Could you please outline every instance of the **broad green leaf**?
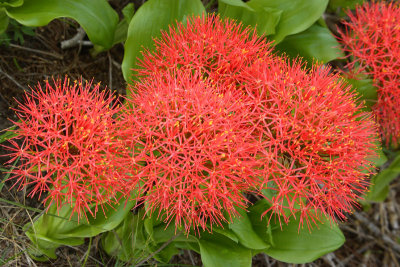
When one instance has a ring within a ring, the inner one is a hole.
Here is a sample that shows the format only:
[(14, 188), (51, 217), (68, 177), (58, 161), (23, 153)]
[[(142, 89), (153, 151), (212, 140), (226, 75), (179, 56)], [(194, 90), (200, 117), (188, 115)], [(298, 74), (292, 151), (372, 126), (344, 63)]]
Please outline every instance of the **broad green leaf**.
[(199, 242), (201, 258), (203, 263), (205, 267), (224, 267), (228, 266), (235, 267), (250, 267), (252, 260), (252, 255), (251, 250), (244, 247), (223, 236), (216, 233), (211, 234), (203, 233), (201, 237), (198, 241)]
[(145, 218), (144, 221), (144, 227), (146, 232), (153, 241), (154, 241), (153, 234), (154, 231), (153, 230), (154, 227), (152, 218)]
[(108, 255), (115, 256), (120, 260), (125, 261), (131, 261), (142, 258), (148, 256), (151, 252), (149, 251), (150, 241), (149, 237), (145, 233), (142, 217), (143, 219), (143, 212), (138, 212), (140, 213), (135, 215), (131, 213), (129, 213), (122, 223), (113, 231), (106, 232), (102, 237), (102, 246)]
[[(229, 224), (229, 228), (235, 233), (238, 238), (240, 243), (244, 246), (250, 249), (257, 249), (255, 250), (265, 249), (270, 246), (262, 239), (258, 235), (254, 230), (251, 222), (245, 210), (238, 210), (241, 216), (234, 218), (232, 223)], [(265, 229), (267, 229), (267, 225), (265, 225)]]
[[(160, 243), (166, 242), (173, 238), (176, 234), (180, 234), (179, 233), (175, 228), (175, 225), (172, 223), (169, 224), (168, 227), (166, 227), (167, 225), (164, 223), (153, 228), (153, 237), (155, 242)], [(183, 238), (184, 241), (187, 238), (183, 235), (179, 235)]]
[(0, 0), (0, 7), (16, 7), (21, 6), (24, 2), (24, 0)]
[[(113, 46), (119, 43), (125, 42), (126, 40), (129, 24), (134, 14), (135, 9), (134, 8), (134, 4), (132, 3), (128, 3), (122, 10), (123, 18), (118, 24), (115, 31), (114, 38), (112, 46)], [(94, 56), (103, 51), (107, 49), (101, 46), (95, 45), (93, 50), (91, 51), (91, 55)]]
[[(33, 224), (29, 223), (24, 226), (27, 237), (31, 240), (33, 249), (28, 251), (30, 254), (39, 260), (45, 260), (48, 258), (56, 259), (55, 250), (62, 245), (78, 245), (84, 243), (84, 238), (70, 238), (66, 237), (61, 239), (53, 236), (68, 231), (79, 225), (77, 221), (73, 220), (69, 220), (69, 217), (71, 209), (67, 206), (62, 207), (57, 214), (56, 205), (52, 205), (48, 210), (49, 214), (42, 214), (35, 220)], [(53, 213), (56, 216), (52, 216)]]
[(310, 64), (315, 61), (326, 63), (339, 57), (345, 56), (339, 47), (339, 43), (337, 41), (327, 28), (319, 26), (314, 24), (306, 30), (300, 33), (293, 35), (288, 36), (280, 43), (276, 47), (279, 51), (284, 52), (290, 56), (295, 57), (299, 56), (302, 57), (310, 63)]
[[(197, 248), (192, 244), (197, 244), (197, 239), (190, 236), (187, 237), (179, 232), (175, 233), (175, 225), (171, 224), (167, 226), (165, 223), (155, 223), (159, 224), (153, 228), (153, 221), (149, 218), (144, 218), (144, 212), (142, 209), (138, 214), (134, 215), (130, 212), (122, 223), (112, 232), (105, 233), (102, 238), (102, 244), (104, 249), (109, 255), (116, 256), (119, 260), (132, 263), (140, 261), (152, 254), (155, 259), (166, 264), (170, 260), (173, 255), (179, 253), (178, 247), (184, 247), (188, 249)], [(167, 241), (169, 244), (162, 248)], [(152, 237), (147, 233), (151, 232)], [(147, 230), (145, 225), (147, 221)], [(180, 244), (180, 246), (176, 246), (176, 244)]]
[(118, 24), (115, 32), (114, 39), (114, 44), (120, 43), (125, 41), (127, 36), (128, 29), (130, 22), (132, 19), (135, 11), (133, 3), (130, 3), (124, 7), (121, 13), (125, 16), (124, 17)]
[(200, 248), (198, 243), (197, 241), (195, 242), (174, 242), (175, 247), (182, 249), (192, 250), (199, 254), (200, 254)]
[(154, 258), (158, 261), (162, 263), (168, 263), (174, 255), (178, 254), (179, 253), (179, 249), (174, 246), (176, 245), (172, 242), (165, 247), (161, 249), (163, 250), (159, 250), (160, 248), (163, 244), (160, 244), (154, 247), (151, 247), (151, 250), (150, 250), (152, 253), (157, 252), (154, 256)]
[(120, 203), (111, 207), (109, 207), (105, 210), (106, 214), (102, 211), (97, 212), (96, 218), (89, 216), (89, 223), (81, 224), (68, 232), (63, 234), (63, 236), (74, 237), (92, 237), (99, 234), (104, 232), (109, 231), (115, 228), (120, 224), (130, 211), (136, 204), (135, 201), (129, 201), (125, 203), (125, 199), (121, 199)]
[(6, 31), (8, 27), (9, 21), (9, 19), (4, 9), (0, 8), (0, 34)]
[(196, 242), (196, 238), (195, 237), (191, 235), (187, 235), (183, 233), (178, 229), (176, 229), (174, 224), (173, 223), (169, 223), (168, 227), (166, 223), (162, 223), (160, 224), (159, 224), (153, 228), (153, 238), (156, 243), (162, 243), (172, 240), (170, 239), (174, 239), (174, 241), (189, 242)]
[(338, 9), (353, 9), (357, 6), (355, 5), (360, 5), (366, 1), (367, 0), (330, 0), (329, 3), (329, 7), (332, 11), (336, 11)]
[(226, 237), (237, 243), (239, 242), (239, 240), (237, 236), (232, 230), (228, 229), (229, 228), (227, 224), (225, 224), (223, 228), (221, 227), (215, 227), (213, 228), (213, 232), (215, 232), (225, 236)]
[(323, 220), (321, 224), (318, 224), (318, 229), (314, 228), (311, 232), (308, 229), (304, 228), (299, 229), (299, 219), (295, 220), (291, 220), (287, 225), (282, 225), (282, 230), (278, 227), (272, 230), (272, 233), (274, 244), (271, 248), (264, 250), (266, 254), (278, 260), (288, 263), (295, 263), (297, 264), (310, 262), (320, 257), (337, 249), (342, 246), (345, 240), (344, 236), (337, 224), (328, 219)]
[(228, 17), (239, 21), (243, 23), (243, 25), (248, 26), (256, 27), (258, 35), (266, 35), (275, 34), (275, 29), (281, 17), (282, 11), (274, 8), (260, 6), (252, 1), (245, 3), (240, 0), (219, 0), (218, 7), (218, 11), (222, 18)]
[(383, 201), (386, 199), (388, 191), (388, 185), (395, 179), (400, 176), (400, 155), (398, 155), (392, 162), (389, 167), (383, 170), (375, 176), (373, 177), (371, 182), (370, 191), (365, 198), (366, 200), (371, 201), (377, 201), (375, 202)]
[(54, 19), (64, 17), (72, 18), (78, 22), (86, 32), (90, 40), (95, 44), (103, 46), (107, 49), (111, 47), (113, 43), (115, 29), (118, 22), (118, 16), (114, 9), (113, 10), (106, 0), (92, 0), (88, 1), (76, 0), (25, 0), (23, 5), (16, 7), (6, 7), (7, 15), (24, 25), (31, 26), (44, 26)]
[(248, 216), (250, 220), (254, 230), (261, 239), (265, 242), (270, 245), (274, 245), (272, 237), (272, 231), (271, 226), (268, 221), (268, 219), (266, 216), (262, 217), (263, 213), (270, 208), (270, 205), (266, 199), (261, 199), (255, 204), (248, 208), (249, 211)]
[(377, 97), (377, 89), (378, 88), (373, 85), (373, 80), (371, 79), (352, 79), (346, 78), (348, 79), (345, 79), (348, 83), (352, 85), (352, 86), (357, 92), (360, 95), (361, 99), (365, 101), (365, 106), (369, 108), (370, 108), (376, 103)]
[[(120, 204), (106, 210), (106, 215), (100, 210), (95, 218), (89, 216), (89, 223), (85, 221), (78, 222), (76, 214), (71, 218), (72, 207), (65, 205), (58, 212), (56, 206), (57, 205), (52, 205), (49, 209), (47, 214), (41, 214), (33, 224), (29, 223), (25, 225), (26, 234), (31, 240), (37, 251), (46, 256), (52, 258), (56, 249), (62, 245), (78, 245), (83, 243), (85, 237), (92, 237), (100, 233), (112, 230), (118, 226), (128, 214), (130, 210), (135, 204), (134, 202), (127, 202), (125, 206), (125, 200), (122, 198)], [(36, 252), (33, 256), (41, 258), (41, 256)]]
[(315, 22), (319, 19), (325, 10), (329, 1), (327, 0), (258, 0), (251, 0), (252, 5), (261, 6), (271, 8), (275, 10), (281, 10), (282, 12), (279, 22), (276, 28), (276, 33), (270, 37), (277, 43), (281, 42), (286, 36), (298, 33), (303, 31), (310, 27)]
[(153, 38), (161, 36), (161, 30), (166, 30), (169, 25), (177, 21), (181, 21), (188, 16), (201, 14), (206, 11), (200, 0), (193, 0), (189, 1), (185, 0), (171, 0), (167, 1), (163, 0), (149, 0), (142, 5), (137, 11), (133, 17), (129, 25), (127, 37), (124, 48), (125, 48), (124, 58), (122, 64), (123, 76), (127, 82), (131, 82), (134, 73), (132, 69), (138, 67), (138, 58), (142, 57), (141, 52), (145, 49), (151, 49), (154, 44)]
[[(389, 194), (389, 185), (387, 185), (379, 186), (379, 190), (373, 190), (374, 184), (371, 186), (370, 187), (370, 192), (374, 192), (373, 193), (369, 193), (365, 199), (366, 201), (377, 202), (381, 202), (385, 201)], [(374, 183), (374, 180), (373, 178), (372, 183)], [(368, 203), (368, 202), (363, 201), (366, 202), (362, 204)]]
[(387, 158), (382, 149), (382, 145), (379, 143), (377, 143), (377, 148), (376, 153), (377, 151), (377, 156), (373, 158), (369, 158), (368, 160), (369, 160), (377, 167), (379, 167), (386, 163), (388, 159)]

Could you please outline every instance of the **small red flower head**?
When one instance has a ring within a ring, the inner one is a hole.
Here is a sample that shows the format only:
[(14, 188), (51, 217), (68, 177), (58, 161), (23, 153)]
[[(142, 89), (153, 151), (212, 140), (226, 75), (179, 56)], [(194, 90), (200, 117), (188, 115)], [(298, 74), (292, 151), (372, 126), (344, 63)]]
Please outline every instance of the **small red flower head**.
[(378, 100), (373, 109), (381, 129), (382, 135), (385, 139), (387, 144), (391, 142), (396, 145), (400, 140), (400, 111), (397, 106), (400, 101), (400, 22), (400, 9), (398, 3), (376, 2), (366, 3), (356, 8), (355, 14), (348, 12), (350, 20), (343, 23), (346, 26), (345, 31), (340, 31), (340, 38), (345, 50), (354, 58), (353, 62), (349, 63), (348, 67), (358, 73), (363, 73), (369, 75), (373, 78), (375, 84), (378, 88)]
[(174, 220), (177, 227), (183, 225), (187, 233), (191, 229), (207, 229), (226, 220), (237, 214), (236, 207), (243, 208), (246, 204), (246, 197), (241, 194), (243, 190), (249, 191), (256, 181), (258, 171), (256, 167), (258, 162), (254, 157), (255, 148), (247, 123), (248, 112), (241, 100), (242, 96), (239, 91), (222, 89), (203, 78), (195, 72), (174, 69), (161, 75), (149, 76), (140, 80), (136, 85), (137, 94), (128, 100), (128, 110), (124, 112), (121, 121), (127, 127), (124, 135), (130, 147), (134, 147), (136, 162), (143, 166), (136, 175), (133, 187), (137, 185), (141, 194), (141, 198), (150, 214), (156, 212), (167, 222)]
[(300, 217), (300, 222), (314, 223), (320, 213), (343, 219), (345, 212), (350, 212), (360, 197), (360, 193), (365, 192), (368, 184), (365, 180), (371, 167), (367, 158), (374, 154), (373, 142), (376, 135), (374, 123), (366, 113), (360, 111), (361, 106), (356, 103), (356, 98), (336, 76), (329, 74), (329, 69), (325, 67), (314, 67), (308, 71), (304, 70), (299, 62), (288, 63), (284, 58), (272, 64), (260, 61), (252, 66), (247, 73), (246, 94), (253, 99), (251, 108), (254, 118), (255, 132), (264, 148), (260, 152), (259, 158), (264, 158), (265, 183), (263, 187), (276, 192), (267, 197), (271, 204), (272, 214), (281, 214), (287, 222), (291, 216)]
[(171, 27), (168, 32), (163, 32), (161, 38), (155, 40), (155, 45), (154, 52), (145, 52), (141, 67), (138, 71), (139, 76), (145, 76), (157, 72), (159, 73), (172, 68), (195, 70), (203, 76), (208, 78), (215, 83), (235, 83), (239, 86), (238, 80), (240, 73), (260, 57), (266, 60), (271, 54), (271, 46), (263, 38), (257, 37), (256, 31), (249, 28), (243, 29), (241, 24), (229, 19), (221, 20), (219, 16), (211, 15), (206, 16), (188, 18), (186, 25), (179, 24), (175, 27)]
[[(49, 206), (53, 202), (59, 207), (65, 204), (71, 205), (73, 212), (80, 216), (89, 212), (93, 217), (97, 211), (97, 206), (108, 204), (116, 197), (116, 193), (121, 190), (120, 181), (121, 158), (124, 152), (122, 144), (115, 136), (115, 125), (113, 117), (120, 109), (110, 105), (114, 99), (104, 92), (99, 92), (99, 83), (91, 90), (92, 83), (82, 84), (82, 80), (71, 85), (66, 77), (64, 81), (60, 79), (55, 80), (53, 85), (46, 81), (45, 89), (39, 85), (26, 95), (26, 104), (20, 104), (17, 113), (19, 121), (15, 123), (17, 136), (10, 140), (13, 159), (9, 162), (19, 159), (19, 165), (12, 171), (21, 187), (32, 185), (34, 189), (29, 193), (32, 197), (37, 194), (41, 196), (42, 192), (49, 191), (48, 195), (44, 201)], [(90, 209), (94, 207), (94, 212)]]

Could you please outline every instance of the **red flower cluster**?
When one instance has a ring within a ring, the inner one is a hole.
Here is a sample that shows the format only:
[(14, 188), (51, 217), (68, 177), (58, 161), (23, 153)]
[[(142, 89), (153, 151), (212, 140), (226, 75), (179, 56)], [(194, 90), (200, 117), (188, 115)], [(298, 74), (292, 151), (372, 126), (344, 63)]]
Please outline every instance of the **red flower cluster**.
[(250, 114), (243, 102), (241, 93), (235, 89), (227, 91), (226, 87), (213, 84), (209, 79), (203, 79), (196, 71), (192, 72), (180, 69), (174, 69), (161, 75), (158, 74), (144, 78), (136, 85), (137, 94), (127, 101), (128, 109), (122, 115), (121, 122), (126, 128), (124, 136), (128, 142), (128, 146), (135, 148), (134, 159), (138, 164), (143, 163), (133, 181), (132, 188), (139, 184), (140, 199), (145, 201), (148, 213), (163, 212), (162, 218), (169, 222), (174, 219), (177, 226), (183, 224), (187, 232), (192, 228), (207, 228), (207, 223), (221, 225), (221, 222), (226, 221), (225, 215), (233, 216), (238, 214), (235, 208), (245, 208), (247, 200), (242, 192), (256, 185), (257, 177), (261, 172), (257, 167), (258, 160), (254, 158), (257, 148), (251, 135), (251, 127), (248, 123)]
[(345, 31), (341, 31), (340, 38), (344, 46), (344, 50), (354, 57), (354, 61), (348, 65), (350, 69), (355, 69), (356, 73), (364, 73), (371, 76), (374, 80), (374, 84), (378, 87), (378, 99), (373, 108), (381, 128), (382, 136), (386, 139), (386, 143), (398, 144), (400, 140), (400, 111), (397, 106), (400, 101), (400, 28), (399, 24), (400, 16), (400, 9), (398, 3), (377, 2), (370, 2), (356, 8), (355, 14), (348, 12), (350, 22), (344, 22), (346, 27)]
[(260, 58), (266, 59), (271, 56), (271, 46), (262, 38), (257, 37), (256, 30), (252, 31), (248, 28), (242, 29), (241, 25), (232, 20), (226, 20), (222, 21), (213, 15), (206, 17), (197, 17), (188, 19), (185, 25), (179, 24), (175, 27), (170, 27), (169, 32), (163, 32), (160, 39), (155, 40), (155, 53), (149, 52), (144, 52), (144, 58), (141, 63), (141, 67), (138, 71), (138, 76), (144, 76), (167, 71), (171, 68), (194, 70), (198, 73), (216, 83), (231, 84), (240, 85), (241, 72), (254, 62)]
[(366, 190), (365, 174), (371, 167), (366, 158), (374, 153), (375, 126), (366, 113), (361, 112), (354, 94), (324, 67), (316, 67), (307, 73), (298, 61), (290, 64), (286, 58), (277, 57), (271, 53), (270, 46), (252, 32), (229, 20), (221, 21), (220, 17), (209, 16), (189, 19), (185, 26), (179, 24), (156, 41), (155, 52), (146, 52), (139, 71), (140, 79), (132, 89), (139, 93), (130, 102), (131, 110), (125, 113), (126, 136), (137, 153), (143, 167), (133, 184), (138, 185), (142, 194), (141, 198), (149, 208), (149, 213), (163, 214), (168, 222), (175, 218), (177, 227), (183, 222), (187, 232), (192, 226), (204, 228), (236, 215), (235, 207), (243, 208), (246, 204), (244, 193), (255, 192), (261, 196), (263, 188), (273, 192), (271, 196), (263, 195), (271, 202), (271, 207), (266, 213), (282, 215), (286, 222), (293, 216), (300, 216), (301, 221), (314, 222), (319, 213), (344, 218), (344, 212), (349, 212), (361, 193)]
[[(22, 185), (35, 184), (31, 195), (47, 190), (49, 194), (47, 198), (59, 205), (66, 203), (74, 205), (74, 210), (80, 214), (94, 206), (107, 204), (120, 192), (130, 195), (132, 191), (137, 192), (139, 203), (143, 203), (148, 213), (168, 223), (173, 222), (187, 231), (205, 229), (228, 222), (250, 203), (245, 193), (267, 198), (271, 205), (264, 215), (279, 215), (286, 222), (292, 217), (300, 217), (301, 225), (315, 223), (322, 214), (344, 218), (344, 212), (349, 212), (367, 185), (364, 180), (370, 168), (367, 158), (374, 153), (375, 125), (356, 103), (356, 96), (324, 67), (315, 67), (308, 71), (304, 70), (300, 62), (292, 62), (272, 54), (270, 46), (252, 32), (229, 20), (222, 21), (219, 17), (207, 16), (199, 18), (190, 18), (185, 26), (179, 24), (157, 40), (155, 52), (146, 52), (139, 73), (140, 78), (130, 90), (136, 91), (122, 108), (110, 107), (111, 98), (99, 92), (98, 85), (90, 92), (90, 85), (61, 83), (59, 79), (53, 88), (47, 81), (45, 91), (40, 87), (27, 97), (27, 104), (20, 106), (17, 137), (11, 141), (14, 146), (13, 161), (20, 156), (22, 163), (14, 173)], [(16, 140), (22, 138), (22, 146)]]
[(123, 178), (123, 166), (125, 150), (122, 143), (117, 137), (116, 128), (113, 117), (119, 110), (115, 105), (111, 107), (112, 97), (104, 92), (99, 92), (99, 84), (95, 85), (93, 90), (89, 90), (93, 84), (87, 82), (84, 86), (81, 81), (70, 86), (68, 77), (64, 80), (55, 80), (53, 86), (47, 81), (44, 89), (39, 85), (26, 95), (26, 104), (20, 104), (17, 113), (19, 121), (15, 123), (17, 136), (10, 140), (11, 144), (12, 156), (11, 162), (19, 158), (19, 164), (13, 172), (20, 186), (34, 185), (30, 196), (39, 195), (44, 191), (49, 191), (48, 195), (44, 201), (48, 207), (53, 202), (59, 207), (65, 204), (71, 205), (73, 212), (80, 216), (88, 212), (94, 217), (99, 206), (109, 204), (116, 199), (116, 192), (123, 191), (120, 185)]
[[(373, 138), (376, 134), (374, 123), (366, 113), (360, 112), (361, 106), (355, 103), (356, 98), (344, 84), (335, 75), (330, 75), (328, 68), (314, 66), (311, 70), (305, 71), (299, 61), (289, 64), (283, 59), (272, 64), (260, 61), (252, 66), (245, 75), (246, 81), (246, 93), (251, 99), (253, 122), (261, 147), (258, 158), (263, 158), (264, 182), (263, 188), (273, 191), (269, 200), (272, 207), (268, 210), (273, 212), (270, 216), (280, 214), (287, 223), (290, 218), (299, 216), (302, 225), (304, 219), (310, 228), (317, 218), (318, 211), (335, 218), (345, 219), (344, 212), (350, 212), (362, 193), (367, 189), (368, 183), (364, 180), (371, 167), (367, 159), (374, 152)], [(290, 214), (284, 212), (289, 209)]]

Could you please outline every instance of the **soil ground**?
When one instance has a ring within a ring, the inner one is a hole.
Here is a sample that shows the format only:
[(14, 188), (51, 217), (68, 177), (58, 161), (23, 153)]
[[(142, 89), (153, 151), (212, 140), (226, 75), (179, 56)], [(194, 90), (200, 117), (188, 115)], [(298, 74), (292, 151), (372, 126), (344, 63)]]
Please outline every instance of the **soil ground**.
[[(90, 56), (90, 47), (74, 47), (64, 50), (60, 49), (60, 41), (69, 39), (75, 35), (78, 27), (76, 23), (65, 19), (53, 21), (45, 27), (35, 28), (35, 36), (26, 36), (23, 45), (12, 41), (10, 46), (0, 45), (0, 130), (4, 130), (13, 125), (10, 120), (17, 120), (12, 108), (17, 107), (17, 100), (22, 101), (24, 92), (38, 83), (53, 77), (62, 77), (67, 74), (73, 79), (81, 78), (88, 80), (101, 81), (103, 86), (115, 91), (119, 94), (124, 94), (125, 82), (122, 76), (120, 65), (123, 57), (123, 45), (115, 45), (109, 52), (104, 52), (94, 57)], [(306, 266), (400, 266), (400, 246), (398, 242), (400, 231), (399, 221), (400, 207), (400, 196), (397, 192), (400, 188), (400, 180), (391, 186), (389, 198), (383, 203), (374, 203), (350, 216), (348, 221), (340, 224), (347, 240), (343, 247)], [(86, 266), (125, 266), (103, 252), (98, 237), (94, 238), (89, 248), (89, 239), (84, 245), (77, 247), (62, 247), (57, 251), (58, 259), (46, 263), (34, 262), (25, 251), (29, 240), (23, 233), (22, 226), (29, 222), (36, 214), (22, 207), (43, 208), (38, 200), (24, 197), (26, 192), (11, 188), (13, 182), (6, 182), (0, 193), (0, 198), (7, 201), (0, 201), (0, 265), (9, 266), (81, 266), (87, 257)], [(182, 253), (174, 257), (168, 266), (202, 266), (199, 255), (189, 251), (182, 251)], [(253, 266), (293, 266), (289, 264), (279, 262), (265, 255), (261, 254), (254, 257)], [(119, 10), (130, 1), (111, 1), (115, 8)], [(0, 163), (4, 164), (8, 159), (4, 156), (7, 152), (0, 146)], [(163, 266), (154, 261), (150, 260), (142, 266)], [(2, 172), (1, 180), (6, 176)], [(142, 1), (134, 1), (140, 5)]]

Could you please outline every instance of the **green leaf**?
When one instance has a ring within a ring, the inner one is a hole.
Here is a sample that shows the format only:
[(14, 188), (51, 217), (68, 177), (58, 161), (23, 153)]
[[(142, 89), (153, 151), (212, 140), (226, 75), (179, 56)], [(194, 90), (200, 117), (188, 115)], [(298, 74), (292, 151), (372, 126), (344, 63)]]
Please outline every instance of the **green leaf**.
[(377, 142), (377, 147), (376, 154), (377, 152), (377, 157), (367, 159), (369, 160), (377, 167), (379, 167), (386, 163), (388, 159), (387, 158), (382, 149), (382, 146), (380, 142)]
[(357, 5), (364, 3), (366, 0), (330, 0), (329, 3), (329, 8), (334, 11), (341, 8), (350, 9), (354, 9), (356, 6)]
[(268, 221), (268, 219), (266, 216), (262, 217), (263, 213), (270, 208), (270, 205), (266, 199), (262, 199), (247, 209), (249, 210), (248, 216), (250, 220), (254, 230), (261, 239), (265, 242), (270, 245), (274, 245), (272, 235), (272, 231), (271, 226)]
[(96, 218), (89, 216), (89, 223), (81, 224), (73, 229), (63, 234), (63, 236), (72, 237), (92, 237), (104, 232), (109, 231), (115, 228), (120, 224), (130, 211), (136, 204), (134, 201), (129, 201), (125, 203), (125, 199), (121, 199), (120, 203), (111, 207), (107, 207), (107, 210), (105, 210), (106, 215), (101, 210), (97, 213)]
[(369, 201), (373, 201), (380, 202), (385, 200), (387, 196), (389, 190), (388, 185), (395, 179), (400, 176), (400, 155), (398, 155), (392, 162), (389, 167), (383, 170), (375, 176), (373, 177), (371, 182), (370, 191), (367, 195), (365, 199)]
[[(114, 34), (114, 38), (112, 46), (126, 41), (129, 24), (133, 16), (135, 11), (133, 3), (129, 3), (122, 9), (123, 19), (119, 22), (117, 26)], [(94, 57), (101, 52), (107, 50), (103, 47), (96, 44), (90, 54)]]
[(79, 225), (77, 221), (73, 220), (68, 220), (69, 216), (70, 208), (67, 206), (62, 207), (57, 214), (56, 205), (52, 205), (49, 209), (48, 214), (42, 214), (35, 218), (34, 223), (29, 223), (24, 226), (26, 236), (31, 240), (33, 249), (29, 250), (29, 253), (40, 260), (45, 260), (48, 258), (55, 259), (56, 257), (55, 250), (62, 245), (78, 245), (84, 243), (84, 238), (60, 238), (54, 236), (59, 234), (61, 237), (63, 232), (68, 231)]
[(153, 229), (154, 227), (152, 218), (145, 218), (144, 221), (144, 227), (147, 234), (154, 242), (153, 233), (154, 233)]
[(163, 243), (169, 241), (176, 235), (179, 235), (173, 240), (175, 241), (190, 242), (196, 242), (196, 238), (194, 236), (190, 235), (186, 236), (185, 234), (179, 234), (179, 231), (176, 229), (174, 224), (173, 223), (169, 223), (168, 228), (166, 223), (162, 223), (153, 228), (153, 237), (155, 242), (158, 243)]
[(114, 39), (114, 44), (120, 43), (125, 41), (126, 40), (129, 24), (133, 17), (135, 11), (133, 3), (129, 3), (122, 9), (122, 13), (124, 17), (118, 24), (115, 32)]
[(86, 32), (90, 40), (95, 44), (103, 46), (107, 49), (111, 47), (113, 43), (115, 29), (118, 22), (118, 15), (111, 7), (106, 0), (92, 0), (88, 1), (76, 0), (25, 0), (23, 5), (16, 7), (7, 7), (6, 11), (9, 16), (24, 25), (31, 26), (43, 26), (47, 24), (52, 20), (57, 18), (64, 17), (72, 18), (78, 22)]
[[(376, 190), (372, 188), (376, 185), (372, 184), (370, 187), (370, 192), (374, 192), (373, 193), (369, 193), (365, 199), (366, 201), (377, 202), (381, 202), (385, 201), (389, 194), (389, 185), (385, 185), (379, 186), (379, 190)], [(373, 178), (372, 183), (374, 183), (374, 179)]]
[(53, 258), (55, 250), (62, 245), (68, 245), (72, 246), (82, 244), (85, 237), (92, 237), (101, 233), (112, 230), (118, 226), (128, 214), (131, 208), (136, 204), (132, 201), (125, 204), (125, 199), (121, 199), (120, 203), (111, 207), (106, 210), (106, 215), (100, 210), (95, 218), (89, 216), (89, 223), (80, 221), (78, 223), (76, 215), (71, 218), (72, 207), (65, 205), (58, 211), (57, 210), (56, 205), (52, 205), (49, 209), (47, 214), (43, 214), (38, 217), (33, 224), (29, 223), (25, 225), (26, 234), (30, 239), (36, 249), (36, 252), (30, 252), (36, 257), (42, 257), (40, 254)]
[(282, 11), (277, 9), (261, 6), (263, 5), (258, 5), (256, 1), (252, 1), (245, 3), (240, 0), (219, 0), (218, 7), (218, 11), (222, 18), (228, 17), (239, 21), (243, 23), (243, 25), (248, 26), (256, 27), (258, 35), (266, 35), (275, 34), (275, 29), (280, 19)]
[(159, 244), (158, 246), (152, 247), (150, 251), (153, 252), (151, 253), (157, 252), (154, 256), (154, 258), (158, 261), (162, 263), (168, 263), (174, 255), (178, 254), (179, 253), (179, 249), (174, 246), (176, 245), (172, 242), (160, 250), (159, 250), (163, 244)]
[(291, 220), (287, 225), (282, 225), (282, 230), (278, 227), (273, 227), (272, 233), (274, 244), (271, 248), (264, 250), (266, 254), (278, 260), (288, 263), (295, 263), (297, 264), (310, 262), (341, 247), (345, 241), (344, 235), (336, 224), (329, 219), (322, 220), (322, 224), (318, 224), (318, 229), (313, 229), (312, 232), (303, 228), (299, 229), (299, 219), (295, 220)]
[(365, 106), (369, 108), (370, 108), (376, 103), (377, 97), (377, 89), (378, 88), (373, 85), (373, 80), (364, 78), (365, 79), (352, 79), (346, 78), (348, 79), (345, 79), (348, 83), (352, 85), (352, 86), (360, 96), (362, 100), (366, 101), (365, 102)]
[(1, 192), (5, 184), (5, 183), (9, 178), (12, 172), (16, 166), (20, 158), (18, 157), (13, 163), (13, 164), (10, 169), (6, 169), (0, 168), (1, 171), (3, 172), (4, 176), (0, 183), (0, 192)]
[(8, 27), (9, 21), (9, 19), (4, 9), (0, 8), (0, 34), (6, 31)]
[(21, 6), (24, 2), (24, 0), (0, 0), (0, 7), (16, 7)]
[(320, 62), (325, 63), (335, 59), (339, 57), (345, 56), (339, 47), (339, 43), (337, 41), (327, 28), (319, 26), (315, 24), (303, 32), (297, 34), (288, 36), (280, 43), (276, 47), (279, 51), (284, 52), (290, 56), (295, 57), (299, 56), (302, 57), (310, 63), (316, 60)]
[(221, 227), (215, 227), (213, 228), (213, 232), (215, 232), (225, 236), (226, 237), (230, 239), (236, 243), (240, 242), (237, 236), (232, 230), (228, 229), (229, 228), (228, 225), (225, 224), (223, 228)]
[[(236, 234), (238, 238), (240, 243), (247, 248), (259, 250), (268, 248), (270, 246), (265, 242), (263, 241), (253, 229), (252, 223), (247, 214), (245, 210), (238, 210), (241, 216), (234, 218), (232, 223), (229, 224), (229, 228)], [(265, 229), (267, 229), (267, 225), (265, 225)]]
[(182, 249), (192, 250), (199, 254), (200, 254), (200, 248), (198, 243), (197, 240), (194, 244), (194, 242), (174, 242), (175, 247)]
[(205, 267), (224, 267), (228, 266), (237, 267), (250, 267), (252, 260), (252, 255), (251, 250), (244, 247), (223, 236), (216, 233), (211, 234), (203, 233), (201, 237), (198, 241), (200, 248), (200, 252), (202, 261)]
[[(172, 256), (179, 253), (178, 247), (183, 247), (191, 249), (196, 247), (192, 245), (197, 243), (197, 239), (191, 236), (187, 237), (186, 236), (175, 232), (175, 225), (171, 224), (167, 226), (165, 223), (158, 223), (149, 218), (144, 218), (144, 212), (142, 208), (137, 215), (129, 213), (122, 223), (112, 232), (105, 233), (102, 238), (102, 245), (104, 249), (109, 255), (116, 256), (119, 260), (132, 263), (136, 261), (138, 262), (152, 254), (154, 254), (154, 258), (159, 261), (165, 263), (169, 262)], [(164, 247), (165, 242), (171, 242), (168, 244)], [(152, 237), (147, 233), (151, 232)], [(154, 227), (155, 223), (158, 225)], [(181, 246), (176, 246), (178, 244)]]
[(329, 1), (327, 0), (280, 0), (251, 0), (250, 2), (255, 5), (260, 6), (271, 8), (275, 10), (281, 10), (282, 12), (279, 22), (276, 28), (276, 32), (271, 38), (275, 40), (275, 44), (281, 42), (286, 36), (298, 33), (303, 31), (310, 27), (315, 22), (319, 19), (325, 10)]
[(127, 39), (124, 46), (125, 50), (124, 58), (122, 64), (123, 75), (126, 81), (130, 82), (133, 77), (133, 68), (137, 68), (138, 58), (142, 57), (141, 52), (144, 48), (151, 49), (154, 44), (153, 38), (161, 36), (161, 30), (166, 30), (168, 26), (176, 21), (181, 21), (188, 16), (192, 15), (199, 15), (206, 11), (200, 0), (193, 0), (189, 1), (185, 0), (171, 0), (167, 1), (163, 0), (149, 0), (141, 6), (131, 20), (128, 30)]
[(4, 132), (4, 133), (0, 135), (0, 143), (4, 143), (3, 142), (8, 140), (18, 135), (14, 132), (14, 131), (16, 127), (15, 126), (11, 126), (13, 127), (6, 129), (8, 130)]
[(151, 253), (149, 250), (150, 240), (145, 232), (142, 217), (143, 219), (143, 213), (142, 211), (137, 214), (128, 213), (127, 217), (123, 221), (114, 231), (106, 232), (102, 237), (102, 246), (108, 255), (115, 256), (120, 260), (125, 261), (131, 261), (139, 259), (147, 256)]

